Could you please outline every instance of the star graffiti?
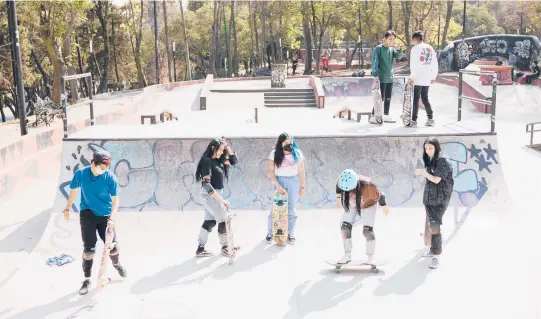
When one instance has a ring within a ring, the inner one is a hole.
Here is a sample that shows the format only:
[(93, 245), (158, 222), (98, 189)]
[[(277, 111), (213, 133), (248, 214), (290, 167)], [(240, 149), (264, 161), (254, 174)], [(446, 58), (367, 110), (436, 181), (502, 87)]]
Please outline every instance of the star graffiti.
[[(497, 150), (493, 149), (489, 142), (488, 147), (477, 149), (473, 143), (468, 150), (470, 153), (470, 159), (475, 157), (475, 161), (479, 166), (478, 170), (480, 172), (486, 169), (490, 174), (491, 172), (490, 165), (494, 164), (499, 164), (496, 158)], [(486, 154), (486, 159), (484, 154), (482, 154), (483, 150)]]

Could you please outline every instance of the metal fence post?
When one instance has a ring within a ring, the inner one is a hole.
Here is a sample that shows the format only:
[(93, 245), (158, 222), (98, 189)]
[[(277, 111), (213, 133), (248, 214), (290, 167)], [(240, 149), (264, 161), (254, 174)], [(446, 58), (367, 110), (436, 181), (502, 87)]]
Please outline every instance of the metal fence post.
[[(90, 120), (91, 126), (94, 126), (95, 124), (94, 114), (93, 103), (93, 94), (92, 90), (88, 90), (88, 94), (90, 101)], [(91, 84), (91, 79), (90, 77), (86, 77), (86, 78), (89, 83), (89, 88)]]
[(67, 99), (65, 91), (65, 81), (64, 77), (61, 77), (60, 81), (61, 91), (61, 104), (63, 111), (63, 122), (64, 138), (68, 138), (68, 133), (67, 114), (67, 105), (66, 101)]
[(496, 107), (497, 87), (497, 81), (498, 83), (497, 74), (495, 73), (493, 74), (492, 87), (492, 92), (491, 111), (491, 132), (495, 132), (495, 121)]
[(463, 73), (459, 70), (458, 96), (458, 110), (457, 121), (461, 121), (461, 117), (462, 101), (461, 96), (462, 98), (462, 87), (463, 77)]

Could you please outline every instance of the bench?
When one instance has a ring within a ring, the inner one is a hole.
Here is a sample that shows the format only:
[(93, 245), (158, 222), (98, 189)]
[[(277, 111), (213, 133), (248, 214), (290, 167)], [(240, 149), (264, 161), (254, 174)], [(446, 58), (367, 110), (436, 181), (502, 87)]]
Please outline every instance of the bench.
[(346, 113), (348, 117), (348, 121), (352, 119), (352, 114), (356, 114), (356, 122), (360, 122), (362, 115), (367, 115), (369, 120), (371, 113), (371, 111), (360, 111), (353, 107), (344, 107), (337, 111), (333, 116), (333, 118), (340, 117), (338, 118), (343, 118)]

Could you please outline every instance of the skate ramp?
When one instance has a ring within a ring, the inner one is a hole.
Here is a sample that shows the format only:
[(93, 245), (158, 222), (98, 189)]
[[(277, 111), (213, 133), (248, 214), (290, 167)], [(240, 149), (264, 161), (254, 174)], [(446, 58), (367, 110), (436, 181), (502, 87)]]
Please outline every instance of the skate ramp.
[[(195, 181), (194, 173), (199, 159), (208, 144), (209, 139), (162, 139), (128, 140), (114, 138), (110, 139), (90, 139), (64, 140), (62, 162), (55, 207), (56, 211), (61, 211), (65, 205), (72, 176), (76, 170), (89, 164), (93, 152), (103, 149), (112, 153), (112, 168), (118, 178), (121, 210), (151, 211), (162, 210), (201, 210), (200, 184)], [(386, 195), (389, 206), (421, 207), (424, 184), (424, 178), (413, 175), (416, 168), (422, 168), (422, 145), (427, 136), (404, 136), (384, 137), (359, 136), (355, 137), (298, 137), (297, 141), (305, 156), (307, 194), (300, 200), (300, 209), (335, 207), (335, 182), (342, 169), (351, 168), (362, 174), (371, 176)], [(471, 134), (471, 135), (439, 136), (444, 154), (452, 164), (455, 183), (451, 206), (472, 208), (480, 204), (496, 207), (509, 200), (507, 186), (502, 174), (497, 135)], [(225, 197), (235, 209), (269, 209), (272, 189), (266, 174), (267, 159), (276, 141), (274, 137), (264, 138), (230, 138), (231, 144), (239, 159), (239, 163), (231, 169), (229, 181), (225, 191)]]

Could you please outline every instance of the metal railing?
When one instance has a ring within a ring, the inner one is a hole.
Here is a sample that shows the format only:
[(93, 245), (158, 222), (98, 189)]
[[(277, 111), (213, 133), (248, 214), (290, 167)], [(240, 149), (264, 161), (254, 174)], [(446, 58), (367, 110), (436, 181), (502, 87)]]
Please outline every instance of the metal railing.
[(66, 80), (69, 81), (77, 80), (82, 78), (85, 80), (88, 92), (88, 97), (80, 102), (69, 106), (74, 107), (90, 104), (90, 125), (94, 126), (95, 122), (94, 118), (93, 99), (92, 84), (91, 77), (91, 73), (84, 73), (82, 74), (78, 74), (66, 76), (61, 77), (61, 87), (62, 101), (61, 101), (64, 114), (63, 115), (63, 120), (64, 138), (68, 137), (67, 109), (67, 99), (65, 83)]
[[(491, 132), (495, 131), (496, 100), (497, 94), (497, 90), (498, 78), (496, 72), (481, 71), (477, 71), (461, 69), (459, 71), (458, 98), (458, 111), (457, 120), (461, 122), (462, 112), (462, 100), (467, 100), (469, 101), (486, 105), (491, 105)], [(487, 75), (492, 76), (492, 95), (490, 100), (485, 100), (467, 96), (463, 95), (462, 89), (463, 79), (463, 74), (478, 75)]]
[(539, 132), (541, 132), (541, 129), (536, 129), (535, 126), (541, 124), (541, 122), (534, 122), (526, 124), (526, 133), (530, 133), (530, 145), (528, 146), (532, 146), (533, 144), (534, 133)]

